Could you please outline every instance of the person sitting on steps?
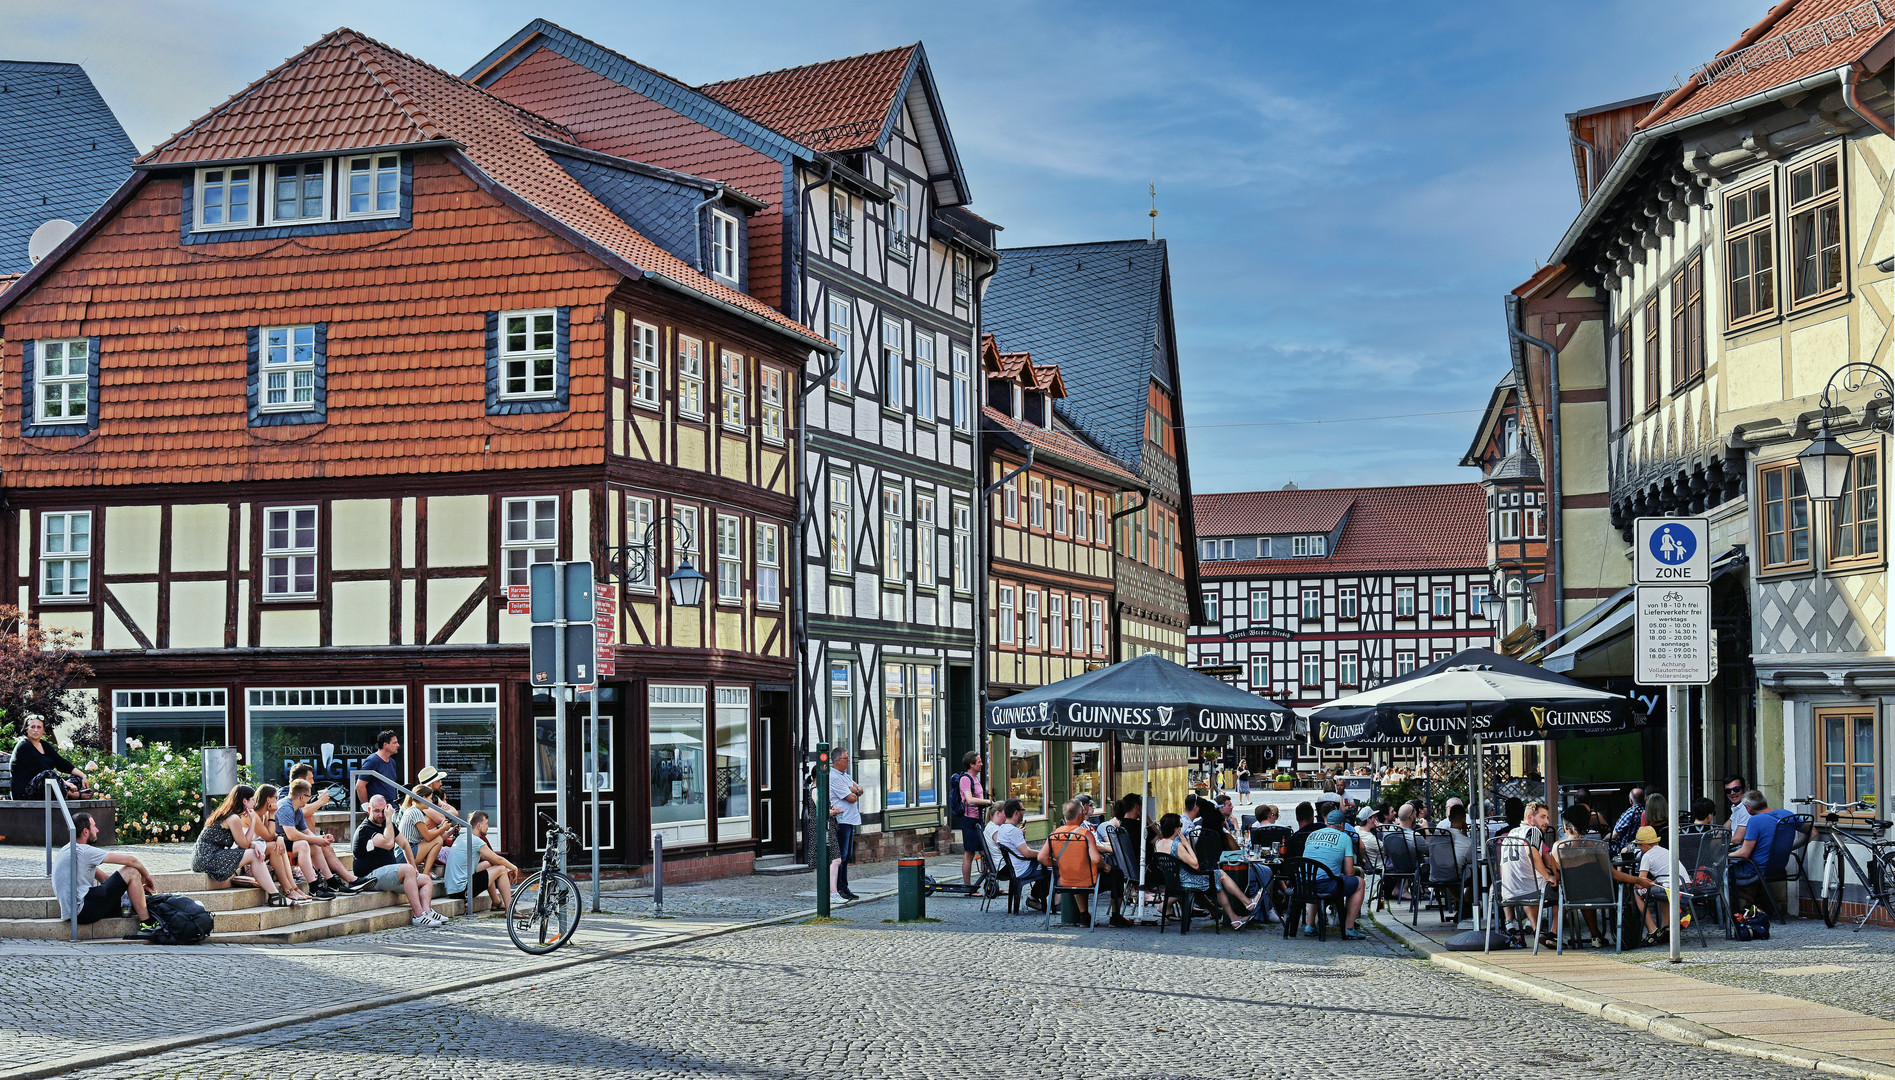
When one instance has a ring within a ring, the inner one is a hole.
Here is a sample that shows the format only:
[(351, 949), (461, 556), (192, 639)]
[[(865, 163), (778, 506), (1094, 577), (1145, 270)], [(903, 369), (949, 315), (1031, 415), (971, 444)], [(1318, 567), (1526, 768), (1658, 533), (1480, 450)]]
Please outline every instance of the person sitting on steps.
[(307, 814), (311, 801), (311, 785), (309, 780), (300, 778), (292, 781), (288, 802), (280, 804), (274, 816), (278, 830), (290, 843), (292, 854), (318, 897), (321, 890), (328, 891), (331, 895), (359, 891), (358, 878), (343, 863), (334, 850), (333, 837), (310, 829)]
[(301, 886), (291, 866), (291, 855), (287, 839), (276, 828), (275, 815), (279, 805), (278, 789), (272, 785), (263, 785), (258, 790), (255, 810), (246, 816), (246, 826), (250, 832), (263, 846), (277, 879), (283, 883), (284, 890), (291, 900), (302, 902), (332, 899), (334, 894), (325, 889), (313, 893)]
[(12, 797), (16, 800), (41, 801), (47, 798), (45, 783), (48, 778), (58, 778), (68, 799), (92, 796), (86, 777), (67, 759), (62, 755), (47, 736), (45, 721), (39, 716), (30, 716), (26, 722), (26, 734), (15, 747), (10, 761)]
[(257, 790), (249, 785), (240, 784), (234, 788), (208, 816), (193, 853), (192, 872), (207, 875), (211, 889), (230, 888), (238, 873), (244, 873), (265, 891), (268, 905), (274, 907), (295, 906), (295, 902), (280, 890), (270, 872), (268, 855), (246, 826), (246, 818), (255, 810)]
[[(155, 889), (155, 878), (134, 855), (117, 852), (109, 853), (93, 845), (101, 831), (90, 813), (79, 811), (72, 815), (73, 839), (53, 856), (51, 882), (63, 920), (71, 920), (77, 910), (77, 923), (86, 924), (121, 916), (121, 898), (128, 897), (138, 924), (130, 937), (150, 938), (159, 928), (147, 909), (147, 898)], [(104, 864), (115, 864), (119, 869), (107, 872)], [(76, 883), (73, 871), (73, 861), (79, 862)]]
[(369, 800), (367, 816), (358, 828), (354, 841), (354, 868), (359, 877), (370, 882), (369, 888), (379, 891), (404, 893), (411, 908), (413, 926), (432, 927), (444, 924), (446, 919), (431, 908), (434, 879), (404, 860), (393, 813), (384, 797), (376, 794)]

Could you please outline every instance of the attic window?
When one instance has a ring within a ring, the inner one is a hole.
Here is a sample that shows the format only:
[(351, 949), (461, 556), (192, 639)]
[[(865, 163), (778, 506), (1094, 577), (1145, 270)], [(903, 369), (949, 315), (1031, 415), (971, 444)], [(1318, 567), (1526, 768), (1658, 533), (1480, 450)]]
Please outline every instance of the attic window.
[(249, 165), (196, 168), (187, 187), (183, 240), (190, 244), (192, 234), (283, 226), (311, 226), (342, 222), (352, 223), (342, 231), (404, 227), (407, 223), (406, 165), (400, 152), (384, 152)]
[(1292, 557), (1323, 557), (1326, 552), (1326, 536), (1322, 535), (1292, 537)]
[(345, 158), (346, 203), (341, 216), (351, 218), (390, 216), (400, 212), (400, 159), (398, 154), (389, 153)]
[(734, 286), (738, 284), (740, 259), (738, 221), (733, 215), (713, 209), (711, 216), (712, 273), (714, 277)]
[(272, 179), (270, 216), (273, 223), (287, 223), (328, 219), (328, 159), (317, 159), (301, 162), (282, 162), (271, 166)]
[(253, 170), (248, 166), (197, 170), (197, 228), (202, 229), (218, 229), (247, 226), (254, 224)]

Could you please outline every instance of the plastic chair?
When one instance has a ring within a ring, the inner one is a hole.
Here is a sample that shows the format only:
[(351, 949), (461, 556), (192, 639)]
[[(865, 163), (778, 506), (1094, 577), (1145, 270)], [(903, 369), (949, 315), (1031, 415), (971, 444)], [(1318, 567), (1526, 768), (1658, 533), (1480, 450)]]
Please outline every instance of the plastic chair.
[[(1423, 864), (1419, 884), (1433, 892), (1440, 905), (1444, 922), (1458, 922), (1463, 890), (1463, 882), (1453, 833), (1446, 829), (1417, 830), (1417, 841), (1421, 846)], [(1442, 894), (1452, 894), (1453, 905), (1450, 910)]]
[[(1730, 830), (1721, 826), (1684, 832), (1680, 837), (1679, 864), (1684, 880), (1676, 884), (1681, 900), (1695, 913), (1700, 905), (1708, 903), (1714, 915), (1729, 935), (1730, 921), (1730, 906), (1727, 888)], [(1709, 938), (1703, 920), (1693, 915), (1701, 944), (1708, 948)]]
[[(1087, 919), (1092, 929), (1096, 929), (1099, 890), (1104, 877), (1098, 868), (1091, 868), (1092, 880), (1088, 886), (1066, 886), (1059, 883), (1059, 863), (1072, 844), (1083, 842), (1083, 836), (1068, 834), (1064, 839), (1057, 841), (1057, 847), (1051, 855), (1053, 866), (1046, 868), (1052, 877), (1042, 930), (1050, 930), (1052, 917), (1062, 895), (1088, 895)], [(1052, 846), (1056, 842), (1049, 838), (1048, 844)]]
[(1564, 915), (1568, 909), (1609, 911), (1613, 917), (1614, 935), (1622, 951), (1623, 943), (1618, 924), (1622, 909), (1612, 874), (1610, 851), (1603, 841), (1581, 839), (1562, 841), (1553, 850), (1559, 874), (1559, 893), (1555, 931), (1558, 955), (1564, 955)]
[(1295, 938), (1309, 908), (1313, 906), (1316, 912), (1316, 928), (1318, 941), (1326, 941), (1328, 909), (1332, 904), (1336, 906), (1338, 927), (1342, 926), (1347, 897), (1342, 894), (1340, 881), (1325, 864), (1306, 858), (1298, 858), (1291, 869), (1291, 893), (1289, 910), (1283, 914), (1284, 935), (1287, 940)]
[(1212, 892), (1187, 888), (1182, 882), (1183, 863), (1177, 858), (1165, 852), (1155, 852), (1152, 857), (1164, 881), (1164, 898), (1160, 907), (1160, 934), (1168, 923), (1170, 901), (1178, 899), (1180, 916), (1178, 923), (1181, 936), (1188, 933), (1195, 899), (1203, 897), (1212, 913), (1214, 932), (1221, 933), (1220, 906)]

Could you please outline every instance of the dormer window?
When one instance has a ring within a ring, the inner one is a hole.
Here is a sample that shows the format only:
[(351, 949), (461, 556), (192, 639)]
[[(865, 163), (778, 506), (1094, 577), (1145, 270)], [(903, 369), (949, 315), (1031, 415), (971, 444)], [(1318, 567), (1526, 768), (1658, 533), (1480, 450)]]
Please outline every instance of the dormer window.
[(1045, 404), (1045, 395), (1040, 391), (1025, 390), (1022, 395), (1022, 407), (1020, 419), (1037, 427), (1046, 427)]
[(736, 217), (723, 211), (712, 210), (711, 218), (712, 276), (736, 287), (740, 276), (739, 226)]
[(1326, 552), (1326, 536), (1322, 535), (1296, 536), (1292, 538), (1292, 557), (1323, 557)]
[(404, 228), (407, 224), (403, 155), (392, 151), (260, 164), (197, 168), (187, 186), (184, 239), (189, 244), (193, 234), (277, 226), (301, 226), (348, 222), (345, 230)]
[(272, 188), (271, 219), (273, 223), (293, 223), (328, 219), (328, 159), (315, 159), (307, 161), (278, 163), (272, 166)]
[(1503, 455), (1513, 455), (1518, 448), (1519, 425), (1516, 418), (1510, 417), (1505, 421), (1503, 441)]
[(399, 212), (400, 196), (400, 159), (397, 153), (358, 156), (345, 159), (347, 192), (347, 200), (342, 216), (352, 218), (388, 216)]
[(198, 170), (197, 179), (197, 227), (201, 229), (218, 229), (254, 225), (254, 172), (249, 166)]

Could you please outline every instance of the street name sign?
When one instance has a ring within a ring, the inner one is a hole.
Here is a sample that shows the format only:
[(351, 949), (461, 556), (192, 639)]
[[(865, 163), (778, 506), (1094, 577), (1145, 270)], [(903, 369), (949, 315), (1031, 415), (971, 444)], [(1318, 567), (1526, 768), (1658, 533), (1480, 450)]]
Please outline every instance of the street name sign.
[(1644, 685), (1706, 685), (1716, 677), (1710, 629), (1711, 607), (1710, 585), (1639, 585), (1636, 590), (1635, 629), (1635, 680)]
[(1708, 584), (1710, 580), (1709, 531), (1707, 519), (1700, 517), (1642, 517), (1634, 520), (1635, 583), (1640, 585), (1693, 584)]

